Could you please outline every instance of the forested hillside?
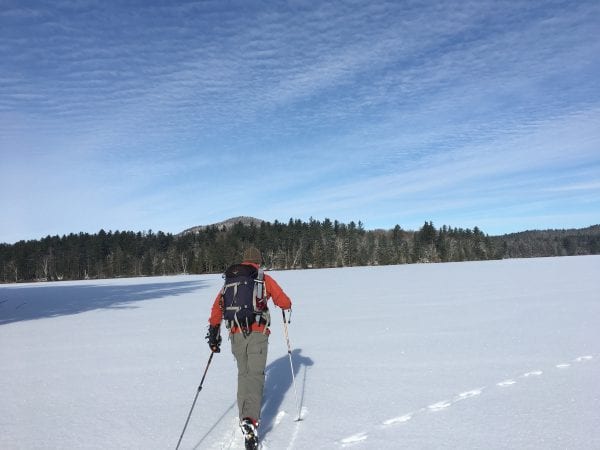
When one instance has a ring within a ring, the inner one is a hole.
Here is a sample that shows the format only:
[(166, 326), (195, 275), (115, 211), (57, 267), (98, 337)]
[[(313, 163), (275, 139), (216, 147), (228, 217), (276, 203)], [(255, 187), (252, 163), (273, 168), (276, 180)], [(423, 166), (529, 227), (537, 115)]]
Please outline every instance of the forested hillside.
[(62, 280), (161, 275), (184, 273), (218, 273), (237, 260), (246, 246), (253, 244), (262, 250), (266, 267), (274, 269), (314, 268), (480, 260), (504, 258), (590, 254), (600, 254), (600, 225), (580, 230), (534, 231), (494, 237), (487, 236), (477, 227), (470, 229), (460, 229), (444, 226), (438, 229), (428, 221), (417, 231), (403, 230), (398, 224), (392, 230), (365, 230), (361, 222), (345, 224), (327, 219), (303, 221), (290, 219), (288, 223), (247, 220), (193, 228), (179, 235), (166, 234), (162, 232), (101, 231), (96, 234), (83, 233), (60, 236), (48, 236), (40, 240), (22, 241), (12, 244), (0, 244), (0, 279), (3, 283), (42, 280)]
[(534, 257), (583, 255), (590, 254), (600, 254), (600, 224), (583, 229), (528, 231), (500, 236), (491, 237), (491, 241), (497, 249), (499, 256), (503, 258)]

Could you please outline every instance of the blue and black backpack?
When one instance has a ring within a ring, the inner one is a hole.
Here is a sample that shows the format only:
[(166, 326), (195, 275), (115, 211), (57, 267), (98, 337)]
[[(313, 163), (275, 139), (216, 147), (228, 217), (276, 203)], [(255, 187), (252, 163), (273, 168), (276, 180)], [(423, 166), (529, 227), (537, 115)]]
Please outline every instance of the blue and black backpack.
[(246, 335), (250, 330), (251, 325), (256, 322), (266, 324), (265, 331), (269, 324), (269, 314), (266, 300), (264, 284), (264, 270), (245, 264), (236, 264), (229, 267), (225, 272), (223, 276), (225, 280), (221, 293), (222, 299), (223, 316), (226, 323), (227, 329), (237, 325)]

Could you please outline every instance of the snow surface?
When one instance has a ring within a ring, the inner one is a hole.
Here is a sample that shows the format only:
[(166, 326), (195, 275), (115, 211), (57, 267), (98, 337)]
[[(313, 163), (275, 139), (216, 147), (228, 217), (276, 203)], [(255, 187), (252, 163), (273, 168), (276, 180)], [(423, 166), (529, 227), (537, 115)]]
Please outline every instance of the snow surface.
[[(600, 256), (276, 272), (272, 274), (295, 301), (289, 329), (297, 387), (296, 404), (280, 310), (274, 310), (261, 431), (265, 449), (364, 449), (511, 448), (600, 449)], [(219, 274), (0, 286), (0, 449), (175, 449), (209, 355), (204, 339), (209, 309), (222, 281)], [(226, 342), (213, 360), (182, 443), (181, 449), (242, 449), (235, 402), (235, 363)], [(302, 421), (294, 421), (300, 407)]]

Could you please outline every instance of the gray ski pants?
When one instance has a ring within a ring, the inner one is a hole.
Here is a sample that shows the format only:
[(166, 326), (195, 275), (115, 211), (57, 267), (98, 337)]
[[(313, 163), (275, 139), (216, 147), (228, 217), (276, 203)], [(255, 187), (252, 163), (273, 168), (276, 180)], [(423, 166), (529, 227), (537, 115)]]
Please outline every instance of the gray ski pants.
[(249, 417), (259, 421), (261, 408), (265, 378), (265, 369), (267, 357), (268, 343), (268, 335), (258, 332), (254, 332), (245, 338), (241, 333), (232, 334), (231, 339), (232, 352), (237, 362), (238, 370), (238, 381), (237, 398), (239, 414), (240, 419)]

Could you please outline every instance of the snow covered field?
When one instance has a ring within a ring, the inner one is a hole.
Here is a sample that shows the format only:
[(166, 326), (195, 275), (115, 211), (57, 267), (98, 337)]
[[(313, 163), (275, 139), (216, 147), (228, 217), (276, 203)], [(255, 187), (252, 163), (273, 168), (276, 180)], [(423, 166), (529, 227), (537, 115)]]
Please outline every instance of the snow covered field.
[[(436, 449), (440, 448), (581, 449), (600, 448), (600, 256), (274, 272), (274, 276), (295, 302), (290, 332), (302, 420), (295, 423), (296, 408), (280, 310), (274, 312), (261, 431), (265, 449)], [(222, 282), (220, 275), (206, 275), (0, 286), (0, 449), (174, 449), (210, 353), (204, 339), (209, 308)], [(234, 360), (225, 341), (222, 352), (214, 357), (182, 445), (183, 449), (243, 448), (236, 421)]]

